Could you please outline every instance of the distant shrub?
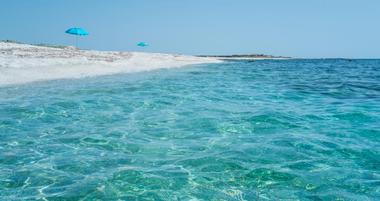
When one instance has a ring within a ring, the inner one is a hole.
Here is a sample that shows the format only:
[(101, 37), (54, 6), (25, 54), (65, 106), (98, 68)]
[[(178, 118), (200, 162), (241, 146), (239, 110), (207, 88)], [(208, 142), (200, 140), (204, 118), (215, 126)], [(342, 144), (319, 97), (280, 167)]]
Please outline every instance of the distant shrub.
[[(62, 49), (67, 47), (68, 46), (61, 45), (49, 44), (43, 43), (40, 43), (36, 44), (30, 44), (32, 45), (46, 47), (56, 48), (60, 48)], [(19, 44), (29, 44), (27, 43), (26, 43), (14, 40), (10, 40), (6, 39), (8, 40), (0, 40), (0, 42), (12, 43)]]
[(13, 40), (0, 40), (0, 42), (12, 43), (21, 44), (25, 44), (25, 43)]
[(33, 44), (33, 45), (45, 47), (57, 48), (61, 48), (62, 49), (68, 47), (63, 45), (48, 44), (42, 43), (38, 43), (40, 44)]

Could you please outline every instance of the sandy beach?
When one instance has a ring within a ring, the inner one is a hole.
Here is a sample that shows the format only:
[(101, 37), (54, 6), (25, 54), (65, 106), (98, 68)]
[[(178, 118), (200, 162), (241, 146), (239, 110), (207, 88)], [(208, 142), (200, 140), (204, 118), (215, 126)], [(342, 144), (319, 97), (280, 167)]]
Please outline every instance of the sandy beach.
[(207, 63), (217, 63), (222, 61), (215, 58), (204, 58), (193, 56), (174, 54), (131, 52), (104, 51), (86, 50), (79, 50), (70, 46), (66, 47), (51, 47), (5, 42), (0, 42), (0, 86), (16, 84), (20, 84), (38, 81), (61, 79), (81, 78), (85, 77), (105, 75), (146, 71), (165, 68), (174, 68), (189, 65)]

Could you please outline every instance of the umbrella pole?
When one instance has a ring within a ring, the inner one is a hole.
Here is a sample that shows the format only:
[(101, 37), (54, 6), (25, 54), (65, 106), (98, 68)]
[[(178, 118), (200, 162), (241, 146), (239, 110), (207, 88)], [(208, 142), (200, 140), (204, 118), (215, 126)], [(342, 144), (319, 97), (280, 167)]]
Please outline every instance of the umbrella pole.
[(78, 36), (75, 36), (75, 45), (77, 49), (78, 47)]

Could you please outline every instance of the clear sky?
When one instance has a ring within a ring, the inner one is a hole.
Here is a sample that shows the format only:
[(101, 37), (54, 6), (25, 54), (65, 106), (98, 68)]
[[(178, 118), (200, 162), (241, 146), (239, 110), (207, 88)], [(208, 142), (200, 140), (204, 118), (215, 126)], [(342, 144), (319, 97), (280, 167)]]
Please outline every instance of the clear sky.
[(0, 0), (0, 40), (9, 39), (32, 43), (46, 43), (72, 45), (74, 41), (73, 37), (64, 33), (67, 28), (78, 26), (86, 29), (91, 35), (79, 40), (79, 47), (88, 49), (138, 51), (142, 49), (135, 45), (141, 41), (147, 42), (151, 46), (143, 50), (154, 52), (166, 52), (192, 54), (221, 54), (244, 53), (259, 53), (298, 57), (344, 57), (367, 58), (380, 58), (380, 0), (244, 0)]

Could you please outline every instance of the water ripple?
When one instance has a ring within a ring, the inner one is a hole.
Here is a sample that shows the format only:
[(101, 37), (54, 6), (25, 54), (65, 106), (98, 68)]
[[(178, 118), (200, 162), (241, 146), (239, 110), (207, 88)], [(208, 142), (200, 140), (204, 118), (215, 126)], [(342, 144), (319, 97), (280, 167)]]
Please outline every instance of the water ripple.
[(0, 195), (0, 200), (240, 200), (376, 200), (380, 195), (380, 72), (380, 60), (284, 60), (280, 61), (230, 62), (124, 75), (117, 75), (77, 80), (64, 80), (36, 83), (25, 86), (12, 86), (0, 88)]

